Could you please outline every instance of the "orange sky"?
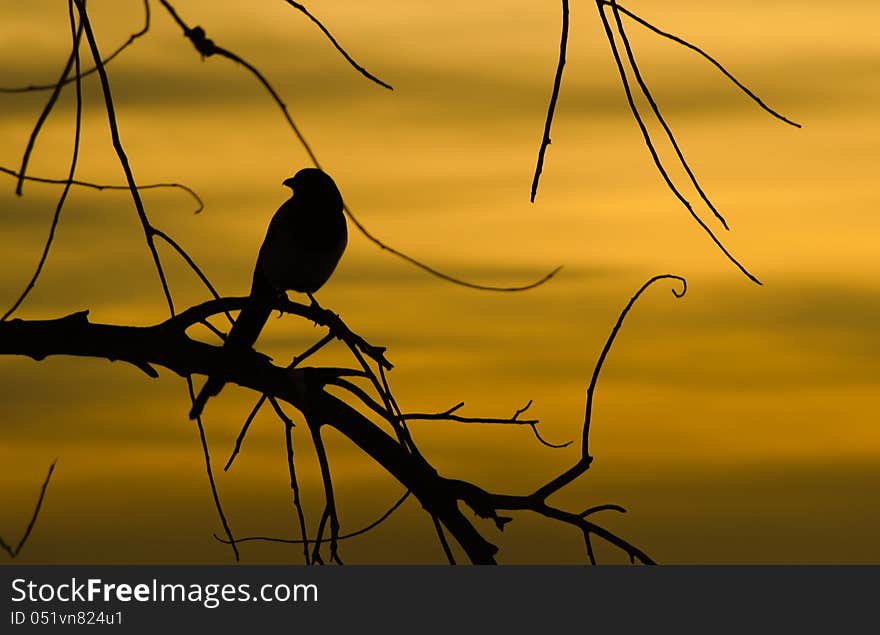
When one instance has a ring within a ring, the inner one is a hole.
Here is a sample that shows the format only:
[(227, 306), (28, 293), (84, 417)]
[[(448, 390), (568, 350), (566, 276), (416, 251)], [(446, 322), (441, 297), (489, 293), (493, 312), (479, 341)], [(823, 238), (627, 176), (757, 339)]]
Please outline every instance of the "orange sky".
[[(383, 253), (354, 231), (339, 270), (318, 297), (373, 343), (389, 346), (393, 385), (405, 410), (442, 410), (462, 400), (473, 415), (507, 416), (530, 399), (549, 440), (576, 438), (588, 374), (621, 307), (644, 280), (666, 271), (688, 277), (690, 292), (676, 301), (662, 283), (637, 304), (608, 361), (596, 395), (590, 473), (557, 498), (575, 508), (613, 501), (630, 510), (605, 522), (661, 562), (880, 562), (875, 536), (880, 532), (880, 429), (878, 425), (880, 278), (877, 167), (880, 159), (880, 43), (873, 32), (880, 8), (866, 0), (848, 3), (846, 12), (821, 2), (631, 2), (626, 6), (663, 28), (703, 46), (773, 106), (805, 126), (799, 131), (770, 118), (699, 57), (632, 25), (629, 29), (645, 75), (701, 182), (732, 225), (723, 242), (765, 283), (755, 287), (727, 262), (662, 184), (631, 117), (593, 5), (573, 6), (568, 62), (538, 199), (530, 205), (528, 193), (558, 49), (559, 7), (526, 2), (482, 3), (323, 2), (312, 8), (360, 63), (395, 87), (393, 93), (368, 82), (348, 66), (311, 23), (280, 1), (243, 12), (237, 2), (176, 2), (181, 17), (258, 66), (274, 84), (353, 211), (383, 240), (453, 274), (486, 284), (521, 284), (563, 264), (555, 281), (526, 294), (489, 294), (449, 286)], [(168, 372), (152, 382), (137, 370), (97, 360), (0, 358), (0, 535), (13, 542), (24, 528), (49, 462), (59, 459), (43, 512), (22, 562), (227, 562), (231, 554), (210, 537), (218, 528), (182, 381)], [(143, 195), (152, 221), (182, 243), (225, 295), (244, 294), (266, 223), (287, 194), (280, 182), (309, 161), (277, 109), (254, 79), (223, 59), (200, 60), (161, 7), (154, 3), (152, 30), (109, 68), (125, 146), (139, 182), (179, 181), (200, 192), (207, 209), (197, 216), (186, 194), (152, 191)], [(88, 308), (94, 321), (148, 325), (165, 318), (165, 304), (128, 194), (73, 190), (42, 279), (17, 316), (40, 320)], [(574, 451), (539, 447), (528, 430), (425, 423), (415, 436), (440, 473), (523, 494), (574, 461)], [(280, 427), (266, 411), (258, 420), (235, 467), (218, 482), (235, 534), (295, 535)], [(56, 1), (0, 2), (0, 86), (53, 81), (68, 54), (66, 13)], [(5, 312), (33, 272), (60, 189), (29, 183), (17, 198), (13, 178), (0, 191), (0, 307)], [(329, 440), (345, 532), (374, 520), (403, 492), (343, 439)], [(379, 530), (342, 550), (349, 562), (440, 562), (443, 557), (427, 519), (411, 501)], [(505, 562), (582, 562), (581, 537), (567, 529), (519, 515), (502, 536), (481, 525)], [(88, 81), (79, 179), (122, 182), (109, 140), (96, 81)], [(0, 166), (16, 168), (46, 93), (0, 96)], [(33, 175), (64, 176), (73, 134), (73, 91), (66, 90), (39, 141), (30, 167)], [(206, 421), (215, 462), (222, 464), (255, 397), (229, 386), (209, 409)], [(142, 24), (142, 2), (89, 2), (100, 44), (109, 52)], [(290, 318), (270, 321), (258, 348), (280, 360), (306, 348), (318, 332)], [(194, 277), (163, 251), (179, 306), (207, 298)], [(317, 475), (304, 433), (299, 443), (307, 509), (316, 520), (322, 503)], [(244, 562), (297, 562), (299, 550), (248, 544)], [(320, 360), (342, 364), (346, 356), (335, 350)]]

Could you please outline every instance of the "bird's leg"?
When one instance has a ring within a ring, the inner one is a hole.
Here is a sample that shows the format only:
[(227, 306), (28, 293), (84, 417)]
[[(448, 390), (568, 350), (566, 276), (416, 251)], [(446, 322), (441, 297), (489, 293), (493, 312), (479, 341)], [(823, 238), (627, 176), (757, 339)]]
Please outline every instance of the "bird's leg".
[[(310, 308), (315, 311), (322, 313), (329, 322), (332, 322), (334, 319), (338, 321), (338, 316), (334, 313), (328, 309), (323, 308), (317, 301), (314, 297), (311, 292), (306, 292), (306, 294), (309, 299), (311, 303)], [(317, 327), (317, 320), (315, 324)]]
[[(317, 311), (324, 312), (324, 310), (319, 304), (310, 291), (305, 293), (309, 299), (311, 303), (310, 308)], [(317, 321), (315, 321), (313, 325), (317, 326)]]

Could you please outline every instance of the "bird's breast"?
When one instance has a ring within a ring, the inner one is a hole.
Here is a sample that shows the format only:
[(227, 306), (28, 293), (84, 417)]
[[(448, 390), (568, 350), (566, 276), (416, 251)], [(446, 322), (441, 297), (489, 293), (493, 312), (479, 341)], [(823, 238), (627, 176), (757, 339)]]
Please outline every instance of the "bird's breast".
[(273, 219), (261, 250), (258, 265), (272, 286), (281, 291), (292, 290), (305, 293), (314, 293), (327, 281), (335, 269), (347, 244), (347, 228), (342, 210), (314, 210), (293, 208), (288, 210), (283, 206)]

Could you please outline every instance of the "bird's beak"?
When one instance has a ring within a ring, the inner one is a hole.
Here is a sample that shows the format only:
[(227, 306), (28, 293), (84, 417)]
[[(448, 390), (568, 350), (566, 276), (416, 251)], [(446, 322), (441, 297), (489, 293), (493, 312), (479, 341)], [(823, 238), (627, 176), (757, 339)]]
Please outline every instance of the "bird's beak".
[(286, 186), (292, 189), (293, 191), (294, 187), (294, 177), (290, 177), (282, 182), (282, 185)]

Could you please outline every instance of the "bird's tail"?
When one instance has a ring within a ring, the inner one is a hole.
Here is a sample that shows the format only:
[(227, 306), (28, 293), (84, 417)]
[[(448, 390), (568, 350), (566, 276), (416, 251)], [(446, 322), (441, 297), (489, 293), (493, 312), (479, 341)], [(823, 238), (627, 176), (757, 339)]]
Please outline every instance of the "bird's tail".
[[(253, 293), (260, 290), (254, 289), (248, 303), (240, 312), (227, 337), (224, 347), (227, 353), (232, 352), (242, 352), (252, 347), (269, 317), (272, 310), (272, 299), (261, 293)], [(219, 394), (227, 381), (222, 374), (211, 374), (196, 397), (189, 415), (189, 419), (195, 419), (200, 416), (208, 399)]]
[(189, 416), (191, 420), (198, 418), (201, 414), (207, 401), (211, 396), (217, 396), (226, 382), (218, 376), (210, 376), (194, 400)]

